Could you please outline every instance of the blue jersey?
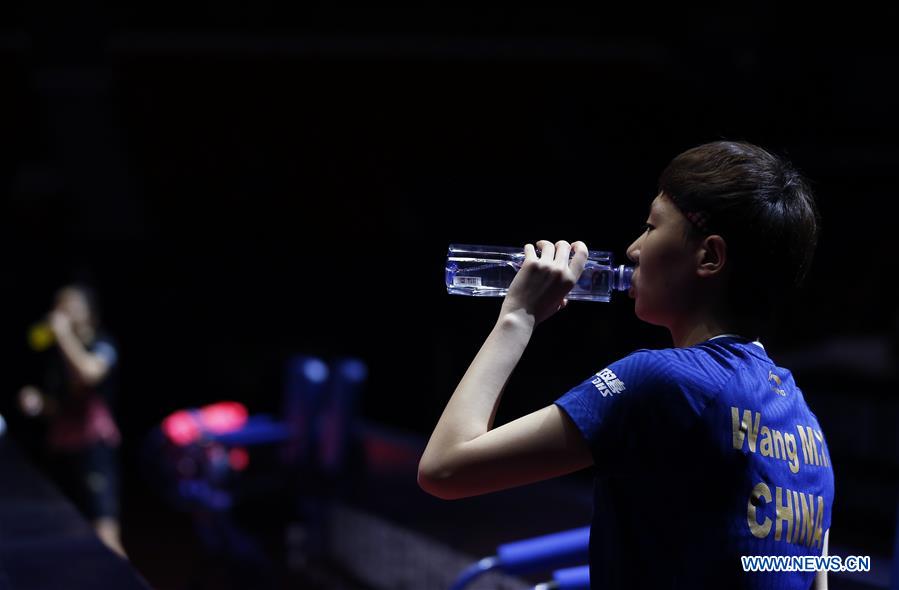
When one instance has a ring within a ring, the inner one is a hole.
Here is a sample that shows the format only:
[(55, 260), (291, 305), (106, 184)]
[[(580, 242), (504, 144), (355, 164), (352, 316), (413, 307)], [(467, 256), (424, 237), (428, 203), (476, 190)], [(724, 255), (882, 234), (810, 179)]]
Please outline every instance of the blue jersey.
[(722, 336), (684, 349), (638, 350), (574, 387), (555, 402), (570, 416), (590, 446), (594, 461), (594, 509), (590, 539), (590, 571), (592, 588), (700, 588), (809, 589), (814, 572), (744, 573), (740, 556), (821, 556), (825, 532), (829, 531), (834, 490), (830, 457), (822, 430), (789, 371), (775, 365), (760, 344), (737, 336)]

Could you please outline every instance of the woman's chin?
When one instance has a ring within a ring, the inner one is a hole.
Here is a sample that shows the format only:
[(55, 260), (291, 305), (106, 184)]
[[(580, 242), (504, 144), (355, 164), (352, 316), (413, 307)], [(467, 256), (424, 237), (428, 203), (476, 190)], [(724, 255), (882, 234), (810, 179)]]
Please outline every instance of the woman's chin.
[(660, 326), (664, 324), (651, 309), (647, 309), (646, 305), (641, 303), (640, 299), (636, 297), (635, 308), (635, 314), (637, 318), (651, 325), (658, 325)]
[(635, 302), (634, 311), (637, 318), (643, 321), (648, 321), (645, 316), (645, 311), (641, 305), (640, 301), (635, 296)]

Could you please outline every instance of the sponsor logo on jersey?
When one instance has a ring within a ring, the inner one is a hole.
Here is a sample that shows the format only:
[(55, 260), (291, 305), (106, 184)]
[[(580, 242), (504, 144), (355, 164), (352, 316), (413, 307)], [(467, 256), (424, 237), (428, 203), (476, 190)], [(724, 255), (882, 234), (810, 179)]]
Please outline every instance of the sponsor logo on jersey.
[(597, 375), (591, 382), (604, 397), (614, 394), (623, 393), (626, 389), (625, 384), (618, 378), (612, 370), (607, 368), (595, 374)]

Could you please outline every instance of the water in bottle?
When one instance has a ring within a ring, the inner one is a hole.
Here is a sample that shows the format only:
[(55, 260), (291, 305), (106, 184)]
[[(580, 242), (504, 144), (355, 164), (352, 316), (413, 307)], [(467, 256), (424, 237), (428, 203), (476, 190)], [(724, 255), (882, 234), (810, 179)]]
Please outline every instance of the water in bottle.
[[(515, 247), (451, 244), (447, 255), (445, 279), (448, 293), (458, 295), (504, 297), (514, 277), (525, 261), (524, 247)], [(570, 300), (579, 300), (609, 302), (612, 291), (628, 291), (634, 268), (624, 265), (614, 266), (612, 254), (608, 252), (590, 250), (584, 270), (576, 284), (566, 297)]]

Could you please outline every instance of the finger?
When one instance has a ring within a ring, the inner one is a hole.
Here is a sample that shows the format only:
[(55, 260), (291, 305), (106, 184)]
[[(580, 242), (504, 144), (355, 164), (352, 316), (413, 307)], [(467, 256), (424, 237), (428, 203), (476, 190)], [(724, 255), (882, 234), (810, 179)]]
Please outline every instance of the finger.
[(557, 265), (563, 268), (568, 268), (570, 252), (571, 252), (571, 245), (566, 241), (563, 240), (556, 242), (555, 247), (555, 257), (554, 259)]
[(582, 241), (576, 241), (571, 245), (575, 252), (569, 267), (576, 279), (580, 277), (585, 267), (589, 252), (586, 244)]
[(529, 243), (524, 245), (525, 259), (528, 260), (538, 260), (535, 249), (533, 245)]
[(540, 261), (553, 261), (555, 252), (553, 244), (546, 240), (541, 240), (536, 243), (537, 248), (541, 250)]

